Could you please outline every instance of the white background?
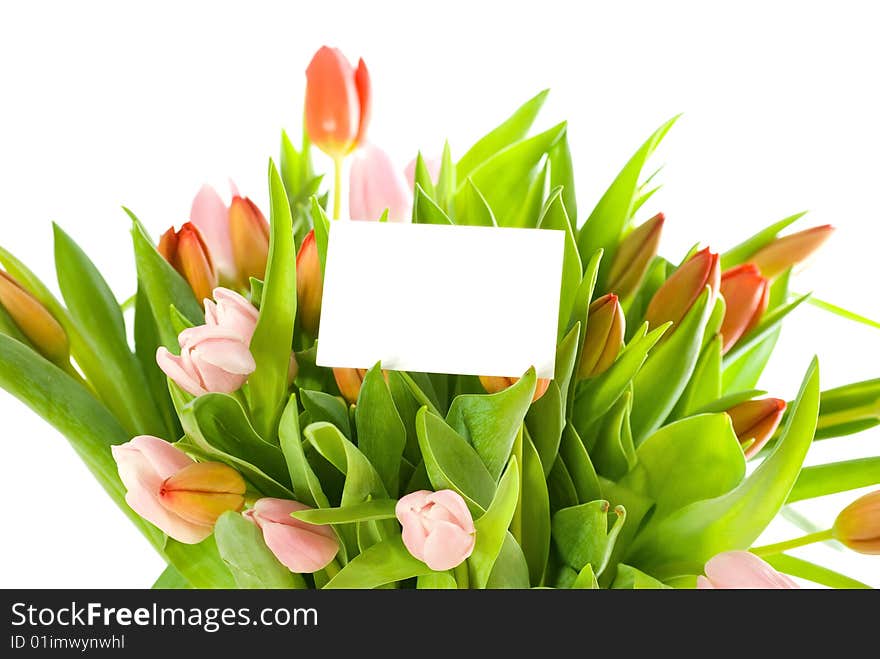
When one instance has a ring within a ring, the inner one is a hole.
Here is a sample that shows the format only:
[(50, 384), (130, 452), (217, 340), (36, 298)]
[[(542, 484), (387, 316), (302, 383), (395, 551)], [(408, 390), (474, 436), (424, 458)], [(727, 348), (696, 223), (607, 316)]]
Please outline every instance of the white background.
[[(812, 210), (805, 224), (833, 223), (840, 229), (819, 260), (797, 281), (797, 287), (878, 318), (878, 196), (880, 137), (877, 80), (880, 60), (876, 8), (871, 2), (738, 2), (723, 11), (717, 3), (455, 2), (322, 2), (3, 3), (0, 9), (0, 242), (52, 281), (51, 220), (61, 222), (100, 266), (121, 300), (134, 291), (134, 276), (123, 203), (138, 213), (154, 234), (186, 219), (192, 196), (204, 180), (221, 186), (229, 175), (266, 209), (265, 162), (277, 152), (280, 128), (299, 133), (305, 67), (315, 49), (325, 42), (367, 59), (376, 91), (370, 136), (404, 164), (417, 152), (438, 153), (448, 136), (456, 155), (524, 100), (546, 86), (553, 89), (539, 126), (568, 118), (583, 217), (633, 150), (662, 120), (686, 112), (659, 151), (664, 187), (646, 210), (663, 210), (668, 217), (663, 253), (675, 260), (697, 239), (723, 250), (762, 226), (798, 210)], [(161, 572), (162, 563), (95, 483), (61, 436), (15, 400), (0, 391), (4, 541), (0, 550), (0, 585), (7, 587), (146, 587)], [(763, 385), (777, 395), (791, 398), (813, 353), (820, 354), (824, 387), (880, 375), (880, 333), (804, 307), (788, 323)], [(880, 559), (818, 547), (802, 553), (880, 586)], [(880, 432), (820, 443), (808, 458), (813, 463), (879, 453)], [(821, 525), (828, 525), (853, 492), (800, 507)], [(783, 523), (771, 537), (788, 537), (796, 531)]]

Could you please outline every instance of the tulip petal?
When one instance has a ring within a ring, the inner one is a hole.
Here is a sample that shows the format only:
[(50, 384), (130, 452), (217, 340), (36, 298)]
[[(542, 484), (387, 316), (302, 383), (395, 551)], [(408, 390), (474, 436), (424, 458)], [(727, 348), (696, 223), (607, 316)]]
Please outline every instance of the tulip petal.
[(371, 99), (372, 93), (370, 76), (365, 63), (361, 57), (354, 75), (354, 80), (359, 102), (359, 114), (358, 131), (355, 140), (354, 147), (363, 143), (366, 138), (366, 134), (371, 114)]
[(254, 357), (246, 345), (238, 340), (220, 339), (208, 339), (200, 342), (192, 349), (191, 356), (194, 362), (199, 366), (206, 363), (232, 374), (248, 376), (256, 369)]
[(397, 170), (387, 153), (375, 145), (367, 143), (356, 154), (351, 165), (349, 203), (350, 219), (359, 220), (378, 220), (387, 208), (389, 221), (405, 222), (411, 220), (412, 196), (401, 173)]
[(728, 551), (717, 555), (708, 561), (705, 567), (706, 576), (714, 588), (721, 589), (794, 589), (799, 588), (795, 582), (785, 575), (778, 572), (756, 555), (746, 551)]
[(474, 533), (475, 528), (472, 516), (462, 496), (453, 490), (445, 489), (428, 494), (427, 500), (435, 504), (435, 507), (440, 506), (448, 511), (453, 521), (463, 529), (466, 533)]
[(194, 464), (193, 460), (182, 451), (169, 442), (149, 435), (141, 435), (132, 439), (127, 445), (138, 450), (158, 476), (162, 480), (170, 477), (181, 470)]
[(158, 347), (156, 357), (157, 365), (167, 376), (188, 393), (194, 396), (198, 396), (208, 393), (201, 383), (184, 368), (181, 357), (173, 355), (164, 347)]
[(216, 267), (225, 278), (231, 277), (234, 272), (232, 249), (229, 231), (227, 207), (215, 189), (208, 185), (203, 185), (200, 189), (193, 201), (190, 213), (190, 220), (200, 231), (210, 251)]
[(316, 146), (332, 157), (341, 158), (351, 151), (359, 131), (360, 117), (360, 102), (353, 68), (345, 56), (337, 49), (323, 46), (315, 54), (306, 71), (305, 122), (308, 135)]
[(439, 571), (451, 569), (458, 566), (468, 558), (473, 551), (475, 543), (475, 536), (471, 533), (466, 532), (457, 525), (449, 522), (439, 522), (427, 537), (424, 546), (424, 555), (422, 559), (431, 569)]
[(280, 562), (294, 572), (301, 573), (312, 573), (324, 568), (332, 561), (338, 552), (339, 546), (337, 539), (304, 528), (271, 522), (267, 522), (261, 526), (266, 544)]

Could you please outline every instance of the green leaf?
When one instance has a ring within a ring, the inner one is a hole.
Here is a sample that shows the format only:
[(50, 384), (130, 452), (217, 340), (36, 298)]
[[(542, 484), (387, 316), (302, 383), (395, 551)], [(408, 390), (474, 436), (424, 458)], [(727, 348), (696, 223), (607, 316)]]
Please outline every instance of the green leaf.
[(639, 535), (629, 552), (628, 561), (661, 577), (700, 573), (707, 559), (723, 551), (748, 548), (784, 505), (800, 471), (802, 463), (813, 437), (819, 406), (819, 379), (818, 362), (814, 359), (807, 373), (782, 434), (782, 438), (772, 453), (735, 489), (717, 498), (698, 501), (656, 522), (652, 520)]
[(752, 348), (756, 346), (774, 332), (785, 317), (809, 298), (809, 293), (797, 298), (791, 302), (767, 312), (756, 326), (740, 339), (724, 357), (725, 366), (741, 358)]
[(544, 90), (518, 108), (509, 118), (474, 144), (457, 163), (456, 170), (459, 181), (464, 181), (472, 171), (498, 152), (524, 137), (528, 132), (544, 102), (550, 90)]
[(162, 344), (173, 352), (178, 353), (177, 333), (172, 324), (169, 310), (173, 306), (195, 325), (204, 323), (204, 313), (188, 284), (158, 252), (149, 238), (142, 224), (130, 210), (124, 209), (132, 221), (132, 235), (139, 285), (143, 290), (149, 302)]
[[(424, 195), (432, 199), (436, 199), (436, 190), (429, 170), (420, 151), (417, 155), (414, 173), (414, 194), (419, 187)], [(362, 218), (365, 219), (373, 219), (371, 218)]]
[(593, 436), (594, 445), (588, 445), (591, 459), (600, 473), (609, 478), (616, 480), (624, 476), (636, 464), (636, 456), (630, 424), (630, 419), (632, 408), (632, 390), (627, 390), (615, 403), (609, 411), (601, 420)]
[(348, 438), (352, 437), (349, 415), (349, 409), (339, 397), (320, 391), (313, 391), (301, 388), (300, 395), (303, 406), (309, 416), (311, 422), (325, 421), (331, 423), (341, 430)]
[(527, 432), (523, 432), (522, 445), (522, 490), (520, 502), (521, 510), (521, 525), (522, 533), (520, 543), (529, 568), (530, 584), (535, 585), (542, 585), (549, 555), (551, 531), (549, 496), (543, 467), (536, 449), (530, 439)]
[(845, 589), (870, 589), (871, 586), (826, 568), (786, 554), (777, 554), (773, 556), (764, 557), (766, 561), (774, 568), (784, 573), (832, 588)]
[(322, 279), (324, 274), (326, 261), (327, 248), (329, 240), (330, 221), (321, 205), (316, 197), (311, 197), (311, 215), (315, 232), (315, 238), (321, 269)]
[(459, 212), (456, 216), (456, 223), (460, 225), (479, 226), (497, 226), (497, 221), (486, 199), (469, 177), (465, 182), (461, 191), (461, 200)]
[(293, 517), (307, 523), (321, 525), (338, 524), (396, 518), (395, 508), (398, 501), (391, 499), (372, 499), (362, 503), (336, 508), (329, 508), (306, 510), (292, 513)]
[(357, 556), (325, 585), (325, 589), (371, 589), (416, 577), (430, 574), (434, 572), (422, 562), (412, 556), (405, 547), (400, 536), (397, 536), (373, 545)]
[(421, 460), (421, 453), (419, 448), (415, 422), (416, 416), (421, 405), (409, 388), (399, 372), (395, 371), (388, 371), (388, 385), (394, 404), (406, 431), (406, 444), (404, 450), (404, 457), (413, 464), (418, 464)]
[(243, 589), (303, 589), (307, 587), (303, 577), (292, 572), (275, 557), (264, 542), (262, 532), (254, 523), (247, 520), (239, 513), (228, 511), (220, 516), (215, 526), (214, 534), (220, 555), (232, 574), (238, 588)]
[(766, 391), (758, 389), (752, 389), (735, 393), (720, 397), (712, 401), (693, 411), (691, 415), (711, 413), (723, 412), (741, 403), (767, 394)]
[(603, 250), (596, 250), (592, 255), (584, 268), (584, 273), (576, 293), (571, 317), (569, 321), (569, 328), (575, 323), (580, 323), (581, 343), (586, 332), (588, 317), (588, 310), (594, 294), (600, 264), (603, 257)]
[(422, 187), (418, 182), (415, 186), (412, 217), (413, 223), (426, 224), (452, 225), (453, 224), (447, 215)]
[(841, 317), (876, 329), (880, 329), (880, 322), (876, 321), (844, 308), (826, 301), (818, 299), (814, 297), (810, 297), (808, 301), (811, 305)]
[(499, 482), (498, 488), (492, 501), (483, 515), (475, 521), (475, 544), (473, 552), (468, 561), (470, 581), (475, 588), (485, 588), (503, 545), (516, 508), (519, 492), (519, 468), (515, 457), (511, 457), (509, 464)]
[(162, 573), (152, 586), (151, 589), (156, 590), (171, 590), (192, 589), (191, 585), (171, 564), (164, 569)]
[(509, 458), (512, 446), (531, 404), (536, 384), (535, 370), (531, 368), (515, 384), (496, 394), (472, 394), (457, 396), (450, 407), (446, 420), (450, 427), (473, 446), (493, 480), (497, 480)]
[(4, 334), (35, 350), (33, 345), (21, 331), (3, 307), (0, 304), (0, 333)]
[(401, 461), (406, 441), (406, 429), (397, 411), (390, 391), (384, 379), (380, 364), (376, 364), (365, 374), (361, 387), (355, 412), (359, 448), (375, 468), (384, 483), (386, 491), (393, 495), (398, 493)]
[(788, 497), (786, 504), (836, 493), (880, 484), (880, 457), (867, 457), (864, 458), (812, 466), (803, 468), (800, 473)]
[(473, 513), (482, 513), (494, 498), (495, 488), (495, 480), (486, 467), (475, 449), (459, 434), (442, 419), (428, 412), (427, 407), (422, 407), (415, 418), (419, 443), (429, 478), (435, 489), (451, 489), (459, 493), (465, 500)]
[(716, 333), (703, 350), (698, 360), (691, 378), (671, 414), (671, 419), (677, 419), (692, 415), (699, 409), (716, 401), (721, 397), (722, 381), (722, 336)]
[(577, 209), (572, 159), (567, 134), (550, 152), (550, 185), (551, 189), (561, 185), (562, 191), (562, 198), (567, 216), (570, 221), (570, 229), (575, 232), (577, 225)]
[(819, 419), (817, 427), (816, 439), (845, 436), (880, 424), (880, 378), (850, 384), (822, 392), (821, 398)]
[(559, 454), (571, 478), (577, 495), (578, 503), (585, 503), (602, 498), (602, 494), (598, 477), (589, 455), (576, 431), (570, 422), (563, 431)]
[(512, 535), (507, 533), (500, 553), (494, 564), (492, 572), (486, 585), (487, 589), (526, 589), (530, 587), (528, 566), (522, 550)]
[(538, 222), (538, 228), (564, 231), (565, 235), (559, 313), (559, 317), (557, 327), (560, 334), (567, 331), (569, 320), (575, 307), (576, 299), (582, 278), (581, 260), (563, 200), (563, 190), (560, 186), (553, 190), (544, 206), (541, 216)]
[(548, 493), (550, 504), (551, 516), (556, 510), (577, 505), (580, 501), (571, 476), (565, 464), (562, 459), (557, 459), (554, 463), (547, 480)]
[(614, 512), (617, 517), (611, 530), (607, 529), (609, 505), (608, 501), (598, 500), (557, 511), (553, 518), (552, 525), (553, 540), (562, 559), (575, 570), (580, 572), (588, 565), (596, 565), (595, 574), (601, 574), (607, 566), (618, 535), (625, 521), (626, 516), (624, 508), (618, 507)]
[(229, 589), (235, 587), (235, 582), (227, 566), (220, 556), (214, 536), (213, 535), (197, 544), (193, 545), (181, 543), (171, 538), (167, 538), (164, 548), (164, 552), (167, 558), (182, 577), (197, 589)]
[(727, 414), (704, 414), (683, 419), (661, 428), (646, 439), (636, 451), (637, 464), (627, 476), (621, 480), (621, 484), (654, 500), (656, 504), (653, 520), (658, 520), (696, 501), (718, 497), (732, 490), (741, 483), (745, 475), (745, 459)]
[(574, 385), (574, 376), (575, 367), (579, 357), (579, 345), (581, 334), (581, 322), (576, 322), (558, 345), (556, 356), (554, 381), (559, 388), (563, 408), (567, 417), (568, 405), (570, 398), (569, 394)]
[(283, 185), (274, 163), (269, 161), (270, 212), (270, 244), (261, 311), (250, 346), (257, 367), (249, 378), (247, 391), (256, 429), (262, 437), (274, 438), (282, 408), (287, 399), (287, 382), (296, 309), (296, 297), (295, 250), (290, 209)]
[(613, 589), (669, 589), (670, 587), (645, 573), (628, 565), (620, 564), (617, 569), (617, 574), (612, 585)]
[(721, 269), (726, 270), (746, 262), (758, 251), (772, 242), (780, 232), (805, 215), (806, 210), (783, 219), (767, 227), (721, 255), (720, 259)]
[(571, 587), (574, 589), (599, 589), (599, 585), (595, 574), (591, 565), (587, 564), (579, 573)]
[(441, 166), (439, 172), (435, 191), (437, 199), (441, 207), (449, 214), (453, 209), (454, 194), (457, 188), (455, 163), (452, 160), (450, 147), (448, 141), (444, 144), (441, 160)]
[(525, 190), (524, 194), (508, 215), (502, 216), (500, 211), (492, 206), (500, 226), (522, 227), (533, 228), (537, 226), (546, 193), (549, 163), (546, 159), (538, 167), (536, 173), (530, 183), (524, 182), (517, 184), (514, 188)]
[(544, 469), (545, 477), (549, 475), (556, 459), (565, 422), (565, 411), (559, 387), (556, 382), (552, 380), (543, 396), (532, 404), (526, 416), (526, 425), (532, 438)]
[(296, 396), (292, 394), (283, 413), (279, 429), (280, 446), (285, 458), (296, 499), (302, 503), (314, 508), (329, 506), (329, 502), (322, 489), (321, 483), (313, 471), (305, 455), (300, 434)]
[(704, 332), (711, 310), (709, 303), (711, 290), (707, 287), (671, 334), (651, 353), (633, 380), (634, 404), (631, 416), (632, 432), (637, 446), (648, 435), (659, 427), (672, 410), (690, 380), (700, 353)]
[(600, 290), (604, 290), (604, 282), (618, 246), (620, 237), (632, 216), (632, 209), (638, 197), (639, 181), (645, 163), (678, 118), (678, 115), (663, 124), (648, 138), (630, 159), (603, 195), (581, 229), (577, 241), (580, 254), (584, 256), (602, 248), (605, 254), (599, 276)]

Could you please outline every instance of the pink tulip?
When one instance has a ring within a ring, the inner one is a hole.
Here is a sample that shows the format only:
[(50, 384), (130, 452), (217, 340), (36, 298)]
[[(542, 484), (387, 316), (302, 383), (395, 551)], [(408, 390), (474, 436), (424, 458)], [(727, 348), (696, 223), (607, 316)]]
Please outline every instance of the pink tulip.
[[(235, 263), (229, 227), (229, 210), (227, 205), (213, 187), (207, 184), (202, 186), (193, 201), (190, 213), (190, 220), (199, 230), (207, 246), (219, 275), (226, 281), (234, 280), (236, 273)], [(239, 196), (238, 190), (234, 183), (230, 181), (233, 197)]]
[(435, 492), (424, 490), (405, 495), (397, 502), (396, 515), (403, 528), (402, 539), (409, 552), (416, 558), (427, 564), (433, 570), (442, 571), (457, 567), (471, 555), (475, 542), (475, 529), (472, 517), (463, 498), (457, 492), (447, 489)]
[(388, 209), (389, 213), (388, 220), (396, 222), (407, 222), (411, 220), (412, 197), (411, 188), (407, 186), (404, 176), (395, 166), (388, 154), (378, 147), (368, 143), (358, 150), (352, 162), (350, 177), (349, 208), (351, 219), (376, 221)]
[(707, 562), (705, 566), (706, 576), (697, 576), (697, 589), (798, 589), (798, 585), (788, 577), (778, 572), (762, 559), (748, 551), (728, 551), (716, 555)]
[[(432, 181), (436, 184), (438, 179), (442, 161), (440, 158), (430, 157), (423, 157), (424, 161)], [(417, 163), (417, 158), (413, 158), (404, 169), (404, 174), (410, 190), (414, 189), (415, 179), (415, 171)]]
[(261, 498), (255, 503), (253, 508), (244, 512), (244, 516), (256, 524), (261, 530), (266, 544), (279, 561), (292, 571), (298, 573), (312, 573), (324, 568), (334, 559), (339, 549), (339, 543), (332, 529), (328, 526), (308, 524), (291, 517), (291, 513), (310, 509), (310, 507), (296, 501), (273, 498)]
[(216, 288), (213, 292), (214, 300), (205, 300), (205, 315), (206, 325), (221, 327), (233, 331), (241, 337), (242, 342), (249, 345), (255, 329), (259, 315), (257, 309), (240, 294), (225, 288)]
[(133, 510), (174, 539), (187, 544), (199, 543), (210, 535), (217, 518), (226, 510), (241, 510), (247, 485), (239, 473), (226, 465), (214, 462), (196, 463), (184, 453), (166, 441), (152, 436), (139, 436), (124, 444), (111, 447), (120, 478), (127, 490), (125, 500)]

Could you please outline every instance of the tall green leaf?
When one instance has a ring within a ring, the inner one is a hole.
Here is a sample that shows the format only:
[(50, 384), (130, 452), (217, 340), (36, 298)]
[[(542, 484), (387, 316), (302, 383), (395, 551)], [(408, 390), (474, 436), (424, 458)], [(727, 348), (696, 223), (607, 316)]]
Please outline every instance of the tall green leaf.
[(386, 491), (392, 496), (396, 496), (399, 490), (399, 478), (401, 466), (401, 460), (406, 442), (406, 429), (396, 409), (390, 390), (384, 379), (380, 364), (376, 364), (365, 374), (359, 394), (355, 414), (359, 448), (375, 468), (384, 483)]

